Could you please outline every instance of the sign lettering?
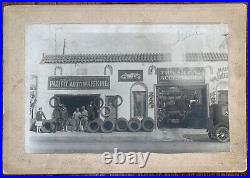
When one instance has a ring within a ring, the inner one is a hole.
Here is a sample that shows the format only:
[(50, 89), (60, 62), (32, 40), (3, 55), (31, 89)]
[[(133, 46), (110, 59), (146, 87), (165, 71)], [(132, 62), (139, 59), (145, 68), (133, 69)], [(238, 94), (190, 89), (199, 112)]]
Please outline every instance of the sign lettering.
[(82, 90), (101, 89), (110, 89), (110, 77), (108, 76), (56, 76), (52, 77), (49, 77), (48, 80), (48, 89), (51, 90)]
[(204, 82), (205, 80), (204, 73), (204, 69), (200, 67), (193, 67), (189, 68), (188, 67), (184, 68), (158, 68), (157, 71), (157, 79), (158, 83), (169, 83), (184, 82), (182, 83), (189, 82)]

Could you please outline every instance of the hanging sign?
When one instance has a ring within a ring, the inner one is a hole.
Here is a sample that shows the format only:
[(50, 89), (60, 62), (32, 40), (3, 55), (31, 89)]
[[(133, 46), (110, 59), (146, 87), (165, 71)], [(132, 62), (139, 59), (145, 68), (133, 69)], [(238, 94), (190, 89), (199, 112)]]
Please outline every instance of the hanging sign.
[(204, 69), (200, 67), (186, 67), (184, 68), (158, 68), (157, 71), (157, 82), (160, 83), (185, 83), (192, 83), (205, 82), (205, 80)]
[(139, 81), (143, 81), (143, 70), (118, 70), (118, 81), (121, 82), (128, 82)]
[(48, 90), (84, 90), (103, 89), (110, 89), (110, 77), (108, 76), (54, 76), (48, 78)]

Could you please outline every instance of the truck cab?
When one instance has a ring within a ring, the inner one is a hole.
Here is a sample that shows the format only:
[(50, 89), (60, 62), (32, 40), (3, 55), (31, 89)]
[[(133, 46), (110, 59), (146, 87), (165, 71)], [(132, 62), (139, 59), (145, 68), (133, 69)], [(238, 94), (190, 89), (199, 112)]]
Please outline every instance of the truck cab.
[(219, 103), (221, 104), (212, 104), (209, 109), (209, 113), (208, 126), (207, 130), (209, 138), (213, 140), (217, 140), (219, 142), (227, 142), (230, 140), (229, 127), (229, 119), (228, 104), (223, 103), (225, 104)]

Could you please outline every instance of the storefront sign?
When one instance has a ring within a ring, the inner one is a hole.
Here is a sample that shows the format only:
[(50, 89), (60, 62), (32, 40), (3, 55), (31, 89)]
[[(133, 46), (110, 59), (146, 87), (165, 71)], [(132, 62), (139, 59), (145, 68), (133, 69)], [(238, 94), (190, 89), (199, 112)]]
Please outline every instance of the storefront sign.
[(228, 67), (222, 67), (218, 69), (217, 76), (217, 80), (228, 78)]
[(48, 78), (48, 89), (51, 90), (83, 90), (102, 89), (110, 89), (110, 77), (108, 76), (54, 76)]
[(118, 70), (118, 81), (121, 82), (126, 82), (139, 81), (143, 81), (143, 70)]
[(178, 83), (195, 83), (202, 82), (202, 84), (205, 80), (204, 73), (204, 69), (200, 67), (189, 67), (191, 68), (185, 67), (187, 68), (158, 68), (157, 71), (157, 79), (158, 83)]

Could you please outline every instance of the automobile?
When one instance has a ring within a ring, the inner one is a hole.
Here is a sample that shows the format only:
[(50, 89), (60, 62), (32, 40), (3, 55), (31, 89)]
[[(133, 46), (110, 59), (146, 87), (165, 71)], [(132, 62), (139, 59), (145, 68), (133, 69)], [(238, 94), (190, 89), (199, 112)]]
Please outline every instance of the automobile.
[(167, 124), (171, 123), (174, 124), (178, 124), (182, 123), (185, 118), (186, 118), (186, 113), (185, 111), (181, 111), (176, 105), (168, 105), (166, 109), (166, 115), (165, 113), (166, 117), (166, 122)]
[(219, 142), (226, 143), (224, 142), (229, 142), (230, 138), (229, 129), (229, 118), (228, 105), (226, 104), (212, 104), (209, 109), (208, 127), (207, 128), (208, 135), (211, 140), (216, 140)]

